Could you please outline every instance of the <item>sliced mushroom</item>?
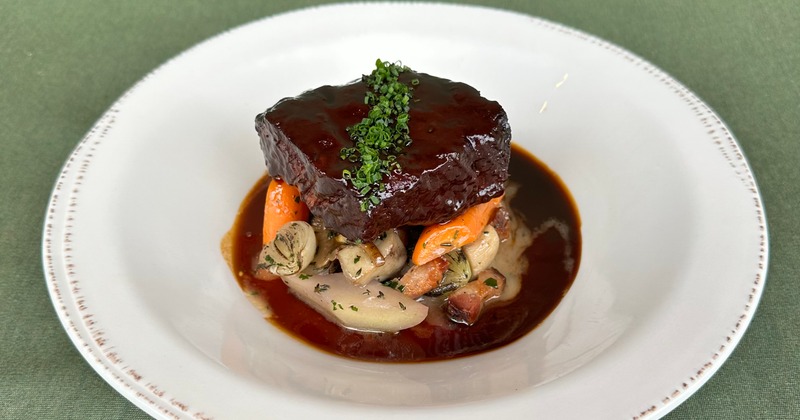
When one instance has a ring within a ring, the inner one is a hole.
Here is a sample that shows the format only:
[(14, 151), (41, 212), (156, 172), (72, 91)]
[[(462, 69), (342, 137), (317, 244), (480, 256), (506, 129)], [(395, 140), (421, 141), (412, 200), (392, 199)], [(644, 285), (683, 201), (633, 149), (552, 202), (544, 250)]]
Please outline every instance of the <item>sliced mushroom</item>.
[(259, 258), (259, 268), (265, 268), (274, 274), (284, 276), (295, 274), (306, 268), (314, 257), (316, 250), (316, 239), (313, 228), (307, 223), (302, 221), (293, 221), (286, 224), (279, 229), (274, 240), (264, 246)]
[(344, 274), (352, 283), (359, 284), (366, 284), (370, 279), (369, 275), (380, 265), (383, 265), (384, 261), (382, 256), (373, 243), (367, 243), (363, 244), (342, 246), (337, 253), (337, 258)]
[(468, 261), (474, 276), (490, 267), (496, 256), (500, 245), (500, 239), (498, 234), (493, 226), (487, 225), (482, 232), (479, 238), (475, 241), (461, 248)]
[(341, 272), (327, 275), (307, 276), (299, 275), (283, 277), (283, 279), (293, 293), (323, 315), (344, 327), (364, 331), (397, 331), (415, 326), (423, 321), (428, 313), (428, 307), (410, 298), (395, 290), (376, 282), (363, 287), (352, 284)]
[(378, 281), (383, 281), (396, 275), (404, 266), (408, 258), (405, 244), (402, 232), (396, 229), (392, 229), (385, 232), (378, 237), (374, 243), (378, 250), (384, 258), (384, 263), (378, 269), (371, 273), (371, 280)]
[(403, 266), (407, 258), (407, 253), (405, 247), (397, 230), (393, 229), (382, 234), (374, 242), (355, 245), (348, 245), (339, 249), (337, 258), (344, 274), (352, 283), (362, 285), (375, 280), (381, 281), (395, 275)]

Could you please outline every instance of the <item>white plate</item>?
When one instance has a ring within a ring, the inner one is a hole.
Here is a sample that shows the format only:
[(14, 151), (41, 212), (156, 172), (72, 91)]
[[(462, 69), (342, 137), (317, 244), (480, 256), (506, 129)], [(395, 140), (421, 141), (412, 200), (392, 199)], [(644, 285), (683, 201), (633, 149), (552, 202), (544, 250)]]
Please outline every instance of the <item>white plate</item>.
[[(102, 117), (72, 153), (55, 185), (45, 223), (44, 266), (52, 300), (69, 336), (93, 368), (122, 394), (153, 416), (191, 418), (353, 418), (354, 414), (395, 418), (446, 414), (454, 418), (577, 417), (604, 418), (659, 417), (681, 402), (708, 380), (733, 350), (753, 315), (764, 284), (767, 255), (766, 221), (756, 183), (733, 136), (712, 110), (677, 81), (627, 51), (577, 31), (528, 16), (480, 8), (421, 4), (361, 4), (315, 8), (268, 18), (222, 34), (181, 54), (138, 83)], [(290, 338), (267, 323), (243, 296), (219, 252), (220, 239), (230, 226), (242, 198), (264, 169), (253, 124), (254, 116), (279, 99), (319, 85), (344, 83), (370, 70), (377, 57), (401, 61), (415, 69), (472, 84), (507, 109), (516, 141), (539, 156), (561, 176), (575, 196), (582, 217), (584, 246), (580, 272), (569, 294), (542, 326), (514, 344), (486, 354), (446, 362), (396, 365), (350, 361), (321, 353)]]

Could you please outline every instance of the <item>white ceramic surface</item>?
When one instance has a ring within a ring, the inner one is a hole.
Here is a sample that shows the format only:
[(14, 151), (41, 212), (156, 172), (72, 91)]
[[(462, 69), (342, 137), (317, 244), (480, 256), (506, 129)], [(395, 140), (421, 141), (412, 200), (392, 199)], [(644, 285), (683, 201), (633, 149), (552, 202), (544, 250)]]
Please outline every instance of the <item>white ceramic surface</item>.
[[(422, 4), (338, 5), (299, 11), (261, 20), (223, 34), (182, 53), (137, 84), (102, 117), (73, 152), (55, 185), (45, 223), (44, 266), (52, 300), (69, 336), (93, 368), (123, 395), (153, 416), (189, 418), (360, 418), (369, 415), (385, 419), (447, 415), (456, 418), (576, 418), (660, 417), (698, 389), (728, 357), (751, 319), (764, 284), (767, 253), (766, 222), (756, 184), (735, 140), (716, 114), (677, 81), (623, 49), (574, 30), (528, 16), (480, 8)], [(253, 124), (254, 116), (281, 98), (324, 84), (341, 84), (369, 71), (376, 58), (399, 60), (417, 70), (469, 83), (506, 107), (516, 142), (536, 154), (562, 177), (575, 197), (582, 217), (584, 246), (580, 272), (569, 294), (542, 326), (514, 344), (486, 354), (446, 362), (396, 365), (350, 361), (318, 352), (274, 329), (244, 298), (219, 252), (220, 239), (230, 226), (241, 200), (264, 169)]]

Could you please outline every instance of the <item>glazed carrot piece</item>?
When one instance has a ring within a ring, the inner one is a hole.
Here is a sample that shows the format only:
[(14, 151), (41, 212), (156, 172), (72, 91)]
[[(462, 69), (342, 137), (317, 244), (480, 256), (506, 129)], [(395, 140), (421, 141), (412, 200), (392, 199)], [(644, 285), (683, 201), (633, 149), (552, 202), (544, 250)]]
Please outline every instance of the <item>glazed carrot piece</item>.
[(286, 183), (284, 181), (273, 178), (269, 184), (266, 196), (264, 211), (264, 217), (262, 237), (263, 243), (266, 244), (273, 241), (279, 229), (288, 222), (297, 221), (304, 221), (308, 220), (309, 214), (309, 210), (305, 203), (301, 200), (300, 192), (297, 188)]
[(412, 257), (412, 262), (417, 265), (422, 265), (453, 250), (457, 249), (476, 240), (479, 236), (483, 229), (493, 216), (496, 209), (501, 203), (502, 195), (487, 202), (473, 206), (451, 220), (441, 224), (429, 226), (425, 228), (416, 244)]

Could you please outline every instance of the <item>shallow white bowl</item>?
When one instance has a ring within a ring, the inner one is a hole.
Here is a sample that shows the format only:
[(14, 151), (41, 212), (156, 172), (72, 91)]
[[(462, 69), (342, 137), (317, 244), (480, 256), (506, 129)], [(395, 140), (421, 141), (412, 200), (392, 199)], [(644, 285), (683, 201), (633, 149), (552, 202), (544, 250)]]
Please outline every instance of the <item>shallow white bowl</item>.
[[(658, 417), (699, 389), (729, 355), (750, 321), (763, 288), (767, 255), (766, 221), (756, 184), (736, 141), (718, 116), (679, 82), (625, 50), (572, 29), (524, 15), (481, 8), (423, 4), (359, 4), (315, 8), (264, 19), (217, 36), (181, 54), (138, 83), (109, 110), (76, 148), (56, 183), (45, 223), (44, 266), (53, 302), (70, 338), (96, 371), (126, 397), (153, 416), (189, 418), (349, 418), (369, 415), (384, 418), (451, 416), (458, 418)], [(506, 107), (517, 143), (534, 153), (560, 175), (576, 198), (583, 224), (583, 257), (578, 278), (561, 304), (539, 328), (513, 344), (485, 354), (444, 362), (394, 365), (349, 361), (311, 349), (273, 327), (246, 301), (219, 252), (219, 241), (232, 224), (239, 203), (264, 169), (253, 124), (254, 116), (281, 98), (324, 84), (342, 84), (368, 71), (376, 58), (402, 61), (413, 69), (469, 83)]]

